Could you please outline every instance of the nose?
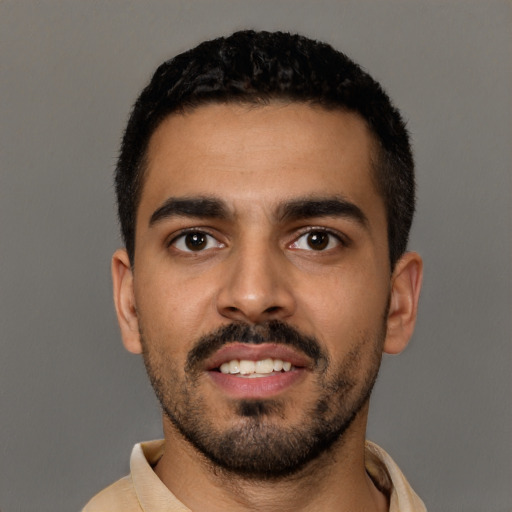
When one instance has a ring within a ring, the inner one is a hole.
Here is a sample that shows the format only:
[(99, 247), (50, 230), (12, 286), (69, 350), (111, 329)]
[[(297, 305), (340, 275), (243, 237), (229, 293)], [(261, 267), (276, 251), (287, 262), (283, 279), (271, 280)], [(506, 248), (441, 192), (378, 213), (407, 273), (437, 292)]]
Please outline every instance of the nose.
[(286, 258), (276, 249), (267, 247), (257, 249), (246, 247), (234, 251), (226, 261), (226, 266), (223, 270), (222, 286), (217, 297), (217, 308), (219, 313), (230, 320), (241, 321), (256, 324), (271, 320), (282, 320), (294, 314), (296, 307), (296, 302), (290, 286), (290, 281), (286, 266)]

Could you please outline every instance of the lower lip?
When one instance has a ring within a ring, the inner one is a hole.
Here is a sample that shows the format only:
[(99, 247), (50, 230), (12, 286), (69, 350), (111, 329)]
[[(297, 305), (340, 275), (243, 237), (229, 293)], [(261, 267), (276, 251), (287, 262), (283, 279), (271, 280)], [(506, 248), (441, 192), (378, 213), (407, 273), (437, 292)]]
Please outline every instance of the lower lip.
[(216, 385), (233, 398), (244, 398), (248, 399), (265, 398), (274, 396), (282, 392), (301, 381), (305, 376), (306, 370), (299, 368), (290, 371), (272, 374), (266, 377), (249, 378), (213, 371), (208, 372), (212, 380)]

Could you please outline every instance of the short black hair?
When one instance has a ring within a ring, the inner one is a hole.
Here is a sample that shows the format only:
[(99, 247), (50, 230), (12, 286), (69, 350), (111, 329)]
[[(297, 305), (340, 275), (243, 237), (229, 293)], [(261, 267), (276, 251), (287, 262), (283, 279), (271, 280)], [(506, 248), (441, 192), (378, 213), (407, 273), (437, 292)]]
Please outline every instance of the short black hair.
[(414, 164), (408, 133), (402, 117), (380, 85), (347, 56), (328, 45), (296, 34), (246, 30), (204, 42), (160, 65), (134, 105), (123, 137), (115, 178), (119, 217), (123, 239), (131, 262), (134, 263), (136, 214), (143, 187), (147, 148), (152, 135), (163, 120), (172, 113), (184, 113), (209, 103), (243, 103), (266, 104), (274, 100), (308, 103), (331, 110), (338, 109), (359, 114), (366, 122), (376, 142), (372, 176), (386, 207), (389, 253), (391, 269), (406, 249), (415, 206)]

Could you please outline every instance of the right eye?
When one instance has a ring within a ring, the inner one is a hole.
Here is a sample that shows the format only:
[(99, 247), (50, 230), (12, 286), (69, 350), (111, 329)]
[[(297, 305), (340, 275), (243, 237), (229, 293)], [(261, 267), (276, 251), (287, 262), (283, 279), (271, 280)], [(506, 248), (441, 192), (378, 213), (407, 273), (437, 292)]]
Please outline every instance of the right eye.
[(224, 247), (224, 244), (220, 242), (211, 235), (201, 231), (189, 231), (182, 234), (173, 239), (170, 245), (179, 250), (185, 252), (198, 252), (210, 249)]

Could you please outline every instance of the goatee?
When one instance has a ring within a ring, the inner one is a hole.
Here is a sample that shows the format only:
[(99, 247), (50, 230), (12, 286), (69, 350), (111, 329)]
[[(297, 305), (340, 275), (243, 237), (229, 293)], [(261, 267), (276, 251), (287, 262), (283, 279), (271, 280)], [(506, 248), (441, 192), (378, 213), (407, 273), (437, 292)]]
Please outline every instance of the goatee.
[[(314, 337), (307, 336), (282, 321), (274, 320), (257, 326), (239, 323), (224, 326), (198, 340), (188, 354), (185, 366), (182, 370), (163, 353), (154, 349), (154, 344), (141, 333), (144, 360), (148, 375), (165, 414), (175, 429), (209, 461), (224, 470), (249, 479), (277, 479), (289, 476), (301, 470), (311, 461), (325, 452), (342, 437), (369, 398), (378, 373), (385, 327), (375, 336), (366, 335), (357, 340), (341, 363), (334, 367), (328, 355)], [(200, 389), (203, 375), (204, 361), (225, 344), (234, 341), (248, 344), (277, 343), (291, 346), (307, 355), (313, 361), (314, 399), (307, 400), (295, 414), (300, 418), (293, 422), (286, 420), (292, 406), (282, 398), (255, 400), (233, 400), (231, 405), (233, 421), (225, 429), (217, 426), (214, 407), (206, 403)]]

